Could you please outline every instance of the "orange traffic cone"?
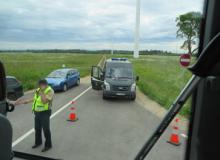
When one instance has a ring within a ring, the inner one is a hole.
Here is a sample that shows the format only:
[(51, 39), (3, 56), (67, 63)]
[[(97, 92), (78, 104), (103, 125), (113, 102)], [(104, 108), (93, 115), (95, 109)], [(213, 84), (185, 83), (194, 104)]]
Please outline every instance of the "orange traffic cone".
[(169, 140), (167, 142), (174, 145), (178, 146), (182, 143), (180, 143), (179, 133), (179, 129), (178, 124), (179, 120), (177, 117), (175, 120), (175, 123), (172, 128), (172, 133)]
[[(74, 122), (78, 120), (78, 118), (75, 112), (74, 113), (75, 108), (73, 107), (70, 108), (71, 111), (67, 120), (68, 121)], [(73, 104), (73, 103), (72, 102), (72, 104)]]

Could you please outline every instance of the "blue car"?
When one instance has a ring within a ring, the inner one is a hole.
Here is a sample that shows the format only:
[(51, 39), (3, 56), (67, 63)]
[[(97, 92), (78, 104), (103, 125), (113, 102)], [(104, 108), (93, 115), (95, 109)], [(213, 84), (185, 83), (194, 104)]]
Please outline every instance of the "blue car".
[(75, 86), (80, 84), (80, 74), (78, 70), (76, 69), (68, 68), (64, 68), (66, 69), (61, 69), (55, 70), (49, 74), (46, 78), (47, 81), (50, 86), (56, 91), (67, 91), (69, 87)]

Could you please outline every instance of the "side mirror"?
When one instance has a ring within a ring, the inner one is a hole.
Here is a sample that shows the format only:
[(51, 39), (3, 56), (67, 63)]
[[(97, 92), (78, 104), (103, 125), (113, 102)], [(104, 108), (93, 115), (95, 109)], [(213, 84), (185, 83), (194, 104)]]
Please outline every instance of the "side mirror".
[(100, 73), (100, 80), (104, 80), (104, 73)]
[(139, 81), (139, 76), (136, 76), (136, 81)]

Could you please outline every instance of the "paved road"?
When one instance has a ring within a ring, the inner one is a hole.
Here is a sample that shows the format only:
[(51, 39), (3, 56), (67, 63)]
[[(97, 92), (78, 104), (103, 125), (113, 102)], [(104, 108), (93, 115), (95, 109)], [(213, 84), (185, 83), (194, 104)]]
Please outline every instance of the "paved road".
[[(96, 91), (92, 90), (88, 79), (82, 82), (80, 86), (71, 89), (64, 93), (56, 93), (53, 105), (53, 113), (55, 113), (51, 121), (51, 125), (53, 144), (53, 149), (45, 153), (41, 153), (41, 149), (43, 146), (37, 149), (31, 149), (34, 140), (33, 125), (33, 116), (31, 113), (31, 105), (25, 105), (17, 106), (15, 111), (8, 115), (13, 127), (14, 132), (13, 137), (13, 146), (14, 150), (40, 155), (68, 160), (132, 160), (145, 141), (151, 134), (160, 120), (159, 118), (135, 102), (124, 100), (102, 100), (101, 91)], [(158, 143), (146, 159), (153, 160), (183, 160), (184, 144), (178, 147), (165, 143), (170, 133), (169, 129), (162, 137)], [(66, 121), (69, 113), (69, 106), (67, 105), (73, 98), (77, 98), (75, 106), (79, 120), (73, 123)], [(30, 93), (26, 97), (32, 96)]]

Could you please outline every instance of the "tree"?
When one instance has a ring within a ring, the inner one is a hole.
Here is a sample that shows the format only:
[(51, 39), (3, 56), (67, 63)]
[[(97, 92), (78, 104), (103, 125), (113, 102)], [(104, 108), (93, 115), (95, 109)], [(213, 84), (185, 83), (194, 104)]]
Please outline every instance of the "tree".
[(179, 37), (185, 39), (185, 40), (180, 48), (188, 50), (188, 53), (191, 55), (197, 51), (198, 47), (197, 47), (193, 49), (193, 45), (196, 45), (198, 41), (200, 28), (200, 24), (202, 16), (203, 15), (199, 12), (188, 12), (188, 13), (181, 15), (180, 16), (176, 18), (176, 25), (178, 29), (177, 32), (177, 37)]

